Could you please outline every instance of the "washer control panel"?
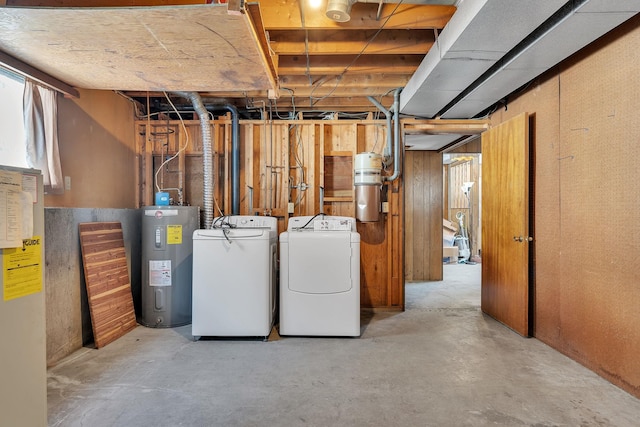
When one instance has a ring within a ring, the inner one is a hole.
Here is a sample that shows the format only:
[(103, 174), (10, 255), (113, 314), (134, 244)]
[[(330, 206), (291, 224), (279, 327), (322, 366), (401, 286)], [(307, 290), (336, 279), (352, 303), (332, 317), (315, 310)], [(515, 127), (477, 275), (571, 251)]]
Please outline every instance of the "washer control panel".
[(237, 215), (216, 217), (211, 225), (215, 227), (247, 228), (250, 229), (257, 228), (277, 230), (277, 218), (273, 217), (261, 216)]

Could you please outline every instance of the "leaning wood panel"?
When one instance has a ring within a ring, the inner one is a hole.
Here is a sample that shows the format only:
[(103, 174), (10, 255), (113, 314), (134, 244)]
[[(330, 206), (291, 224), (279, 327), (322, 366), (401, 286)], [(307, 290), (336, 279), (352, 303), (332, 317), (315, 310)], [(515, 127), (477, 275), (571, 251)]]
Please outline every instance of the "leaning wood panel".
[(96, 349), (102, 347), (122, 336), (136, 327), (136, 322), (121, 224), (117, 222), (79, 223), (79, 231), (86, 285)]

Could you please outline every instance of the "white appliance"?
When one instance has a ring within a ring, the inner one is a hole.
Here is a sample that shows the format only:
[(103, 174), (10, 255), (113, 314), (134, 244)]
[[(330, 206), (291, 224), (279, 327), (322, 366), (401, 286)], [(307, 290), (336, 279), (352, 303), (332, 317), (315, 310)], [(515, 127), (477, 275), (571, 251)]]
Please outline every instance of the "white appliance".
[(279, 331), (280, 335), (314, 336), (360, 336), (360, 235), (356, 232), (356, 218), (321, 215), (312, 216), (290, 217), (287, 231), (280, 234), (280, 320)]
[(195, 230), (193, 234), (192, 335), (196, 337), (206, 336), (223, 337), (269, 337), (275, 318), (276, 300), (277, 219), (273, 217), (239, 215), (218, 217), (214, 219), (211, 229)]
[(0, 349), (0, 376), (2, 383), (0, 390), (0, 426), (47, 426), (47, 390), (45, 280), (45, 219), (43, 185), (43, 176), (39, 170), (18, 168), (0, 165), (0, 268), (0, 335), (2, 342)]

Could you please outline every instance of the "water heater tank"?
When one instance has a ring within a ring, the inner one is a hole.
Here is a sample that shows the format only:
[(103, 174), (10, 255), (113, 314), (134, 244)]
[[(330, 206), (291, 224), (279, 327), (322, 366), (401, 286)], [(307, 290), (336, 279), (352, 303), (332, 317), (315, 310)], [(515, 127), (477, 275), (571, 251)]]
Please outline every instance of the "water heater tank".
[(371, 152), (357, 154), (355, 157), (354, 176), (354, 180), (356, 199), (356, 218), (362, 222), (371, 222), (378, 221), (381, 203), (380, 199), (381, 195), (382, 175), (382, 159), (381, 155)]
[(192, 320), (192, 257), (193, 251), (192, 236), (194, 231), (199, 228), (199, 207), (179, 206), (148, 206), (143, 209), (142, 226), (142, 310), (140, 322), (147, 327), (174, 327), (190, 324)]

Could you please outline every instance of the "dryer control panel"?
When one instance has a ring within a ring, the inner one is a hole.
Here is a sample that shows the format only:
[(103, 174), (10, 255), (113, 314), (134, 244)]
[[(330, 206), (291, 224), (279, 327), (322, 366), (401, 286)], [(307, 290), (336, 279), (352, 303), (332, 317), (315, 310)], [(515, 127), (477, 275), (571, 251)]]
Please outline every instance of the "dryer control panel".
[(289, 218), (288, 231), (344, 231), (357, 232), (355, 218), (349, 217), (325, 215), (320, 214), (315, 216), (307, 216), (293, 217)]

